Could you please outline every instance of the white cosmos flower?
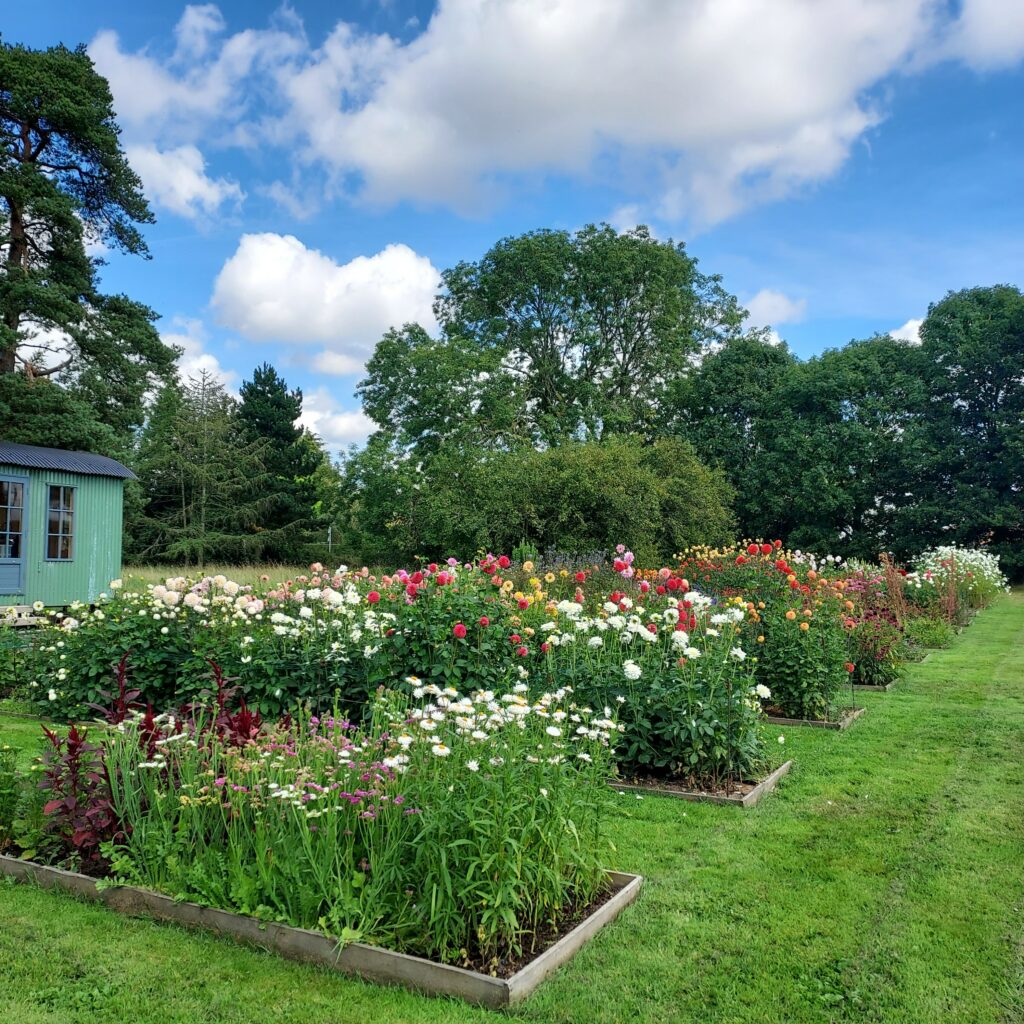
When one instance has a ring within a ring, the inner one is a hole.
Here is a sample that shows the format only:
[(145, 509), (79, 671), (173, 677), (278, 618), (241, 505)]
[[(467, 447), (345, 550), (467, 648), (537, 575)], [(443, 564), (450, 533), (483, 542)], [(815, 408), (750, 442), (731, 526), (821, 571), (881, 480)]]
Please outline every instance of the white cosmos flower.
[(479, 761), (474, 760), (467, 761), (465, 766), (469, 771), (473, 772), (477, 772), (479, 769)]
[(731, 649), (730, 656), (737, 661), (741, 662), (745, 660), (747, 656), (745, 651), (738, 647), (736, 647)]

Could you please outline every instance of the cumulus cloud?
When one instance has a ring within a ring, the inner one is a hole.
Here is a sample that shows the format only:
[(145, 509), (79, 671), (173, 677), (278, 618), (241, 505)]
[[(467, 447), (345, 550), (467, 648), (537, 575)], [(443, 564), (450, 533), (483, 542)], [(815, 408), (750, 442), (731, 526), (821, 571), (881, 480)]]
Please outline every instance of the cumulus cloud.
[(351, 373), (360, 370), (380, 338), (390, 327), (416, 321), (429, 330), (437, 328), (431, 305), (440, 283), (440, 275), (429, 259), (400, 244), (389, 245), (380, 252), (341, 264), (290, 235), (266, 233), (243, 235), (236, 251), (227, 261), (215, 281), (212, 304), (221, 322), (250, 340), (322, 345), (323, 349), (313, 362), (324, 373)]
[(153, 202), (185, 217), (194, 218), (215, 213), (227, 202), (240, 203), (245, 196), (238, 183), (224, 178), (211, 178), (205, 172), (205, 161), (200, 151), (192, 145), (183, 145), (171, 150), (161, 151), (153, 145), (129, 145), (126, 150), (130, 164), (142, 179), (145, 193)]
[(177, 363), (180, 378), (185, 381), (192, 377), (196, 377), (205, 370), (230, 390), (238, 383), (238, 375), (235, 371), (224, 368), (217, 357), (206, 349), (207, 339), (203, 323), (195, 318), (176, 317), (171, 320), (173, 330), (161, 332), (161, 339), (167, 344), (179, 347), (182, 351)]
[(976, 69), (987, 70), (1009, 67), (1018, 62), (1024, 49), (1024, 4), (1002, 0), (963, 0), (960, 14), (947, 33), (943, 50), (951, 57), (960, 59)]
[(780, 324), (799, 322), (805, 316), (807, 303), (805, 299), (794, 299), (777, 290), (763, 289), (745, 302), (748, 313), (748, 321), (755, 326), (776, 326)]
[(303, 411), (298, 422), (312, 432), (318, 434), (329, 449), (338, 450), (351, 444), (364, 442), (377, 426), (360, 410), (344, 410), (338, 406), (332, 394), (327, 389), (321, 388), (303, 397)]
[(920, 344), (921, 340), (919, 331), (924, 321), (922, 318), (909, 320), (900, 327), (888, 332), (892, 338), (906, 341), (912, 344)]
[(98, 70), (110, 83), (120, 124), (131, 138), (196, 142), (211, 124), (229, 128), (249, 116), (253, 103), (273, 87), (267, 76), (286, 61), (299, 57), (309, 47), (304, 36), (292, 20), (261, 30), (247, 29), (217, 40), (224, 27), (223, 17), (215, 5), (187, 6), (175, 30), (176, 50), (165, 58), (144, 49), (133, 53), (123, 49), (118, 34), (110, 30), (99, 31), (87, 48)]
[(89, 50), (111, 82), (120, 115), (131, 129), (194, 144), (212, 124), (229, 144), (285, 146), (304, 165), (326, 168), (329, 189), (354, 192), (369, 202), (443, 203), (464, 210), (493, 202), (546, 174), (613, 180), (627, 193), (644, 196), (663, 220), (719, 221), (752, 204), (785, 196), (833, 175), (866, 132), (886, 116), (879, 86), (942, 60), (959, 60), (978, 70), (1009, 66), (1024, 57), (1024, 7), (1001, 0), (966, 0), (958, 7), (925, 0), (695, 0), (684, 3), (608, 0), (441, 0), (424, 29), (406, 41), (339, 22), (320, 45), (312, 48), (297, 17), (287, 9), (268, 27), (225, 34), (223, 19), (214, 5), (188, 6), (176, 30), (176, 49), (170, 57), (124, 50), (115, 33), (100, 32)]

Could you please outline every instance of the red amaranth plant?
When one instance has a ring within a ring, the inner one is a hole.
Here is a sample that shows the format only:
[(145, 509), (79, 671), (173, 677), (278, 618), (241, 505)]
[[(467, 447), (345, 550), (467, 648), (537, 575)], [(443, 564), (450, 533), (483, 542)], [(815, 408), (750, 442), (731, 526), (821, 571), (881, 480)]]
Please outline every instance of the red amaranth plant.
[[(256, 740), (261, 734), (264, 723), (258, 710), (254, 711), (249, 709), (243, 697), (240, 701), (237, 710), (232, 710), (229, 705), (241, 687), (229, 685), (234, 682), (234, 678), (226, 677), (221, 666), (212, 659), (206, 659), (211, 668), (211, 673), (215, 686), (215, 690), (202, 692), (201, 696), (205, 698), (213, 697), (215, 704), (213, 727), (220, 739), (232, 746), (244, 746)], [(193, 705), (185, 710), (192, 713), (205, 705)]]
[(123, 830), (113, 807), (109, 777), (101, 748), (88, 742), (86, 730), (72, 724), (65, 739), (43, 725), (43, 730), (51, 746), (44, 759), (44, 775), (40, 788), (51, 794), (43, 809), (47, 822), (47, 830), (63, 844), (69, 858), (77, 861), (80, 868), (86, 874), (100, 875), (107, 865), (101, 851), (102, 844), (123, 836)]
[(128, 684), (128, 663), (131, 651), (124, 654), (115, 668), (117, 683), (117, 691), (98, 690), (98, 695), (105, 700), (107, 704), (90, 703), (86, 706), (102, 715), (107, 724), (116, 725), (125, 721), (131, 711), (141, 710), (142, 705), (136, 702), (141, 693), (140, 689), (129, 689)]

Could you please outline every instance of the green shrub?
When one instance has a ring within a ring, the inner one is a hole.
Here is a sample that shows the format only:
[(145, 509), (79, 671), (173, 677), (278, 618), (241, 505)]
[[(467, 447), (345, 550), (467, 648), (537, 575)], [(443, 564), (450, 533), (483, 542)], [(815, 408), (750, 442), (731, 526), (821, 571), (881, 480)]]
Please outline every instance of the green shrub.
[(849, 661), (854, 666), (853, 683), (857, 685), (887, 686), (899, 677), (902, 661), (903, 634), (898, 628), (881, 618), (870, 618), (857, 623), (848, 633), (849, 645)]
[(365, 564), (404, 562), (420, 556), (443, 558), (455, 552), (548, 550), (573, 551), (607, 550), (621, 541), (635, 552), (639, 564), (654, 565), (688, 545), (723, 542), (733, 533), (732, 492), (721, 473), (702, 465), (690, 444), (670, 437), (645, 446), (634, 439), (616, 436), (601, 442), (569, 442), (538, 451), (532, 448), (485, 452), (443, 448), (415, 470), (406, 459), (390, 456), (377, 445), (353, 457), (348, 466), (347, 489), (352, 501), (344, 543), (353, 561)]
[(774, 601), (761, 614), (761, 634), (765, 638), (760, 650), (757, 671), (758, 680), (770, 689), (773, 703), (780, 708), (784, 716), (794, 718), (826, 719), (832, 709), (848, 676), (847, 639), (837, 611), (829, 606), (818, 609), (787, 607), (784, 601)]
[(956, 631), (954, 627), (942, 619), (928, 616), (919, 616), (909, 619), (904, 626), (904, 632), (907, 642), (917, 647), (937, 649), (949, 647), (956, 635)]

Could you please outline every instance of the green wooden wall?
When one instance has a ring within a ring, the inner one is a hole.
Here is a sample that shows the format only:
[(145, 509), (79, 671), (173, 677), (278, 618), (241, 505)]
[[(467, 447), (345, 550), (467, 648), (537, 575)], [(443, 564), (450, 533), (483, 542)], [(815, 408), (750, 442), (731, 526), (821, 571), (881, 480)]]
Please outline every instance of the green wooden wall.
[[(108, 590), (110, 581), (121, 576), (123, 512), (123, 479), (13, 466), (0, 464), (0, 476), (28, 477), (24, 542), (26, 557), (24, 568), (24, 592), (20, 594), (0, 594), (0, 606), (31, 604), (38, 600), (49, 606), (67, 605), (74, 601), (94, 602), (100, 593)], [(52, 485), (75, 487), (74, 558), (70, 561), (48, 561), (45, 556), (48, 487)]]

